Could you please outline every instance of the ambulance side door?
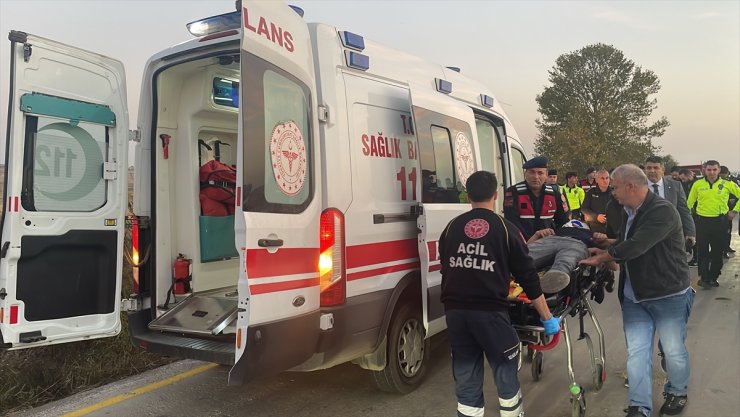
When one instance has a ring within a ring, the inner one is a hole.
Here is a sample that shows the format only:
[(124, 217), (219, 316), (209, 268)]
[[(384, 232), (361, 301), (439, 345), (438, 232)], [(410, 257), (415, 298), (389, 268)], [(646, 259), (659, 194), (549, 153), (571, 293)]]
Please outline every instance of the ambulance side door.
[(240, 109), (238, 134), (236, 244), (242, 263), (238, 280), (238, 305), (235, 365), (230, 372), (229, 384), (238, 384), (253, 375), (278, 372), (303, 363), (315, 352), (320, 331), (319, 224), (321, 212), (321, 177), (315, 76), (311, 41), (306, 22), (292, 9), (283, 3), (251, 1), (242, 1)]
[(120, 302), (127, 186), (128, 119), (124, 67), (119, 61), (26, 33), (12, 31), (9, 37), (11, 44), (10, 73), (11, 77), (10, 100), (0, 258), (0, 330), (3, 347), (14, 349), (114, 336), (120, 332)]
[(424, 306), (424, 319), (428, 337), (444, 329), (444, 310), (440, 301), (441, 285), (441, 268), (438, 250), (439, 237), (450, 220), (470, 209), (464, 187), (466, 180), (480, 165), (474, 115), (471, 108), (445, 95), (427, 87), (412, 85), (410, 89), (414, 128), (417, 140), (420, 179), (417, 183), (417, 195), (422, 196), (417, 223), (419, 231), (418, 240), (422, 279), (422, 298)]

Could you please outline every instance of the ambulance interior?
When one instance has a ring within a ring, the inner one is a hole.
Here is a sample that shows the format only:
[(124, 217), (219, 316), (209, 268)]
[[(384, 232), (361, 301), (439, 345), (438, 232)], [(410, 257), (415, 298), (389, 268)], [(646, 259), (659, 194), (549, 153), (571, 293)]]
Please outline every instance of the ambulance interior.
[(237, 287), (239, 256), (235, 246), (234, 227), (238, 115), (239, 53), (235, 52), (181, 63), (162, 70), (154, 79), (155, 103), (155, 136), (151, 156), (156, 158), (152, 200), (157, 205), (153, 209), (155, 233), (158, 237), (155, 257), (156, 297), (151, 302), (157, 306), (157, 318), (148, 325), (153, 330), (208, 336), (233, 333), (237, 309)]

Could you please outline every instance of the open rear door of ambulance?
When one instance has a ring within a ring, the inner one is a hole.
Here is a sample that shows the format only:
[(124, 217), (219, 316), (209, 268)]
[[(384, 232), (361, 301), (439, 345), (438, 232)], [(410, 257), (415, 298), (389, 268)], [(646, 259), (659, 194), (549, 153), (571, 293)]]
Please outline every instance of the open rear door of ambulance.
[(127, 199), (127, 169), (128, 121), (124, 67), (121, 62), (99, 55), (25, 33), (12, 31), (9, 37), (11, 44), (10, 74), (11, 80), (6, 152), (6, 171), (2, 218), (2, 240), (0, 254), (0, 329), (3, 347), (16, 349), (113, 336), (120, 332), (120, 303), (123, 248)]
[[(237, 245), (244, 268), (240, 268), (235, 363), (229, 375), (229, 385), (237, 384), (254, 375), (280, 372), (305, 362), (316, 350), (320, 329), (319, 225), (321, 214), (321, 198), (317, 106), (312, 47), (307, 26), (301, 16), (284, 3), (242, 1), (241, 77), (237, 181), (237, 201), (242, 202), (235, 220)], [(341, 245), (341, 215), (332, 215), (331, 235), (338, 234), (335, 241)]]
[[(475, 119), (472, 110), (467, 106), (449, 97), (443, 93), (424, 86), (412, 85), (410, 89), (413, 116), (419, 154), (421, 180), (417, 182), (417, 195), (422, 196), (417, 224), (419, 231), (418, 240), (422, 277), (422, 298), (424, 306), (424, 320), (428, 336), (435, 334), (445, 328), (444, 310), (440, 301), (441, 283), (441, 268), (438, 250), (439, 237), (450, 220), (470, 209), (463, 187), (468, 177), (480, 166), (475, 137)], [(452, 85), (443, 80), (437, 80), (437, 88), (444, 90)]]

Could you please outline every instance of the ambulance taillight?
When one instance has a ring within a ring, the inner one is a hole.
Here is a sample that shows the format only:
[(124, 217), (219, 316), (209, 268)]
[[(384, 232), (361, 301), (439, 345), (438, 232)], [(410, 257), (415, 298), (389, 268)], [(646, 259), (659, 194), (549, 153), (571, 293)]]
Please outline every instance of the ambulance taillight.
[(319, 262), (320, 284), (320, 305), (324, 307), (341, 305), (345, 303), (346, 299), (345, 243), (344, 238), (344, 216), (338, 209), (330, 208), (322, 213), (320, 221), (320, 253)]
[(131, 221), (132, 227), (131, 231), (132, 251), (132, 260), (133, 266), (132, 275), (133, 293), (139, 293), (139, 259), (140, 261), (139, 252), (139, 229), (138, 220), (135, 216)]

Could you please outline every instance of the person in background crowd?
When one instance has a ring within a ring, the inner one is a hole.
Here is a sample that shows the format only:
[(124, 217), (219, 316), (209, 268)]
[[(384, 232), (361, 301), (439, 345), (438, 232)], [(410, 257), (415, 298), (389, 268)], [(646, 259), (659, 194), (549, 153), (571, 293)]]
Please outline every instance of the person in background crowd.
[(670, 174), (671, 178), (675, 181), (680, 181), (679, 177), (680, 173), (680, 167), (676, 165), (673, 165), (670, 170)]
[(525, 244), (515, 226), (494, 212), (497, 184), (495, 174), (480, 170), (470, 175), (465, 184), (472, 209), (450, 221), (439, 239), (439, 249), (441, 261), (441, 300), (444, 305), (450, 345), (452, 353), (452, 364), (457, 400), (457, 416), (484, 416), (484, 398), (483, 389), (484, 375), (483, 356), (487, 358), (492, 370), (499, 398), (501, 417), (517, 417), (523, 415), (522, 396), (517, 374), (520, 345), (517, 333), (510, 323), (507, 298), (511, 276), (516, 277), (539, 314), (547, 335), (557, 334), (560, 329), (559, 318), (552, 316), (541, 290), (539, 277)]
[(566, 173), (566, 184), (561, 188), (561, 192), (566, 196), (567, 203), (570, 210), (571, 219), (582, 219), (582, 214), (580, 209), (585, 197), (585, 192), (581, 187), (577, 185), (578, 180), (576, 171), (571, 171)]
[(651, 415), (653, 399), (652, 395), (653, 379), (652, 355), (654, 348), (655, 331), (659, 333), (665, 355), (667, 375), (667, 381), (664, 387), (665, 402), (660, 409), (660, 416), (672, 416), (680, 414), (686, 405), (690, 372), (689, 355), (685, 345), (687, 323), (693, 302), (694, 292), (690, 285), (690, 273), (683, 250), (684, 240), (678, 212), (673, 205), (648, 190), (646, 175), (637, 166), (629, 164), (617, 167), (613, 173), (613, 189), (615, 199), (624, 206), (620, 236), (605, 252), (595, 248), (589, 249), (593, 256), (580, 262), (586, 265), (597, 266), (614, 261), (621, 263), (618, 295), (621, 304), (623, 323), (627, 347), (627, 371), (629, 382), (627, 417), (647, 417)]
[(569, 214), (570, 208), (566, 196), (564, 195), (560, 186), (558, 183), (558, 175), (556, 169), (548, 169), (548, 177), (545, 184), (551, 185), (556, 191), (560, 193), (563, 206), (564, 210)]
[[(725, 239), (725, 249), (723, 255), (724, 258), (730, 258), (730, 253), (735, 253), (735, 250), (731, 247), (732, 219), (727, 222), (727, 231)], [(724, 180), (735, 183), (730, 178), (730, 174), (729, 170), (727, 166), (720, 166), (720, 171), (719, 176)], [(735, 207), (736, 204), (738, 204), (738, 197), (733, 194), (729, 194), (728, 207)]]
[[(686, 196), (688, 197), (691, 187), (695, 180), (694, 172), (688, 169), (684, 168), (680, 170), (679, 176)], [(688, 264), (692, 267), (696, 267), (698, 264), (698, 247), (695, 243), (695, 245), (691, 246), (690, 252), (692, 257)], [(697, 216), (695, 211), (695, 207), (688, 207), (691, 212), (695, 225), (697, 221)]]
[(737, 203), (731, 210), (728, 203), (730, 193), (740, 198), (740, 190), (735, 183), (719, 178), (720, 164), (715, 160), (705, 161), (704, 177), (694, 182), (688, 197), (688, 206), (693, 207), (696, 203), (697, 223), (698, 264), (700, 279), (697, 284), (705, 289), (719, 286), (718, 280), (723, 264), (723, 253), (726, 247), (725, 237), (728, 218), (731, 222), (740, 208)]
[(582, 189), (586, 192), (590, 189), (596, 187), (596, 169), (593, 167), (589, 167), (586, 171), (587, 177), (581, 180), (579, 185), (580, 185)]
[(685, 168), (680, 170), (679, 177), (686, 196), (690, 193), (691, 186), (695, 180), (693, 172), (690, 170)]
[(610, 180), (608, 171), (601, 169), (596, 174), (596, 182), (597, 186), (587, 191), (581, 209), (585, 220), (592, 231), (600, 233), (606, 233), (606, 224), (607, 220), (606, 213), (606, 205), (612, 198), (612, 190), (609, 184)]
[(687, 198), (680, 183), (665, 176), (663, 161), (660, 156), (649, 156), (645, 162), (645, 172), (648, 179), (649, 189), (674, 205), (679, 213), (685, 238), (692, 248), (696, 241), (696, 233), (695, 224), (690, 211), (687, 205)]
[(514, 223), (527, 241), (536, 231), (544, 229), (555, 229), (563, 225), (569, 220), (559, 192), (545, 182), (548, 173), (547, 166), (548, 160), (544, 157), (540, 156), (531, 159), (523, 164), (525, 180), (509, 187), (505, 192), (503, 207), (505, 218)]

